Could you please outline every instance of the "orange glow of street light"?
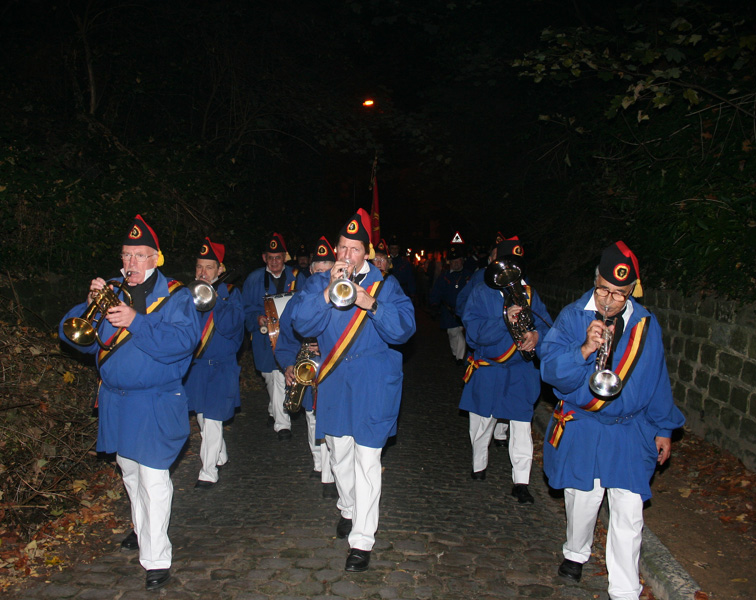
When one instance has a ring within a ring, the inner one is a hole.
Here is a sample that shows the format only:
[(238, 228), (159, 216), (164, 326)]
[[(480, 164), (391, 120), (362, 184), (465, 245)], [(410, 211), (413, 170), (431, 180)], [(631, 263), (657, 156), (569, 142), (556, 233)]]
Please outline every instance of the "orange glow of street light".
[(362, 105), (366, 107), (370, 107), (374, 105), (374, 100), (370, 99), (367, 99), (363, 101)]

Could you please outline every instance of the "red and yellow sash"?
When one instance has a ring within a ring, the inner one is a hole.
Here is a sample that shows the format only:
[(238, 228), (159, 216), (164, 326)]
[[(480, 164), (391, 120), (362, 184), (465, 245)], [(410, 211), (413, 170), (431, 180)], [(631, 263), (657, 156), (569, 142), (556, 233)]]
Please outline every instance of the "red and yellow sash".
[(548, 443), (557, 449), (561, 440), (564, 431), (565, 425), (568, 421), (573, 420), (575, 411), (564, 412), (563, 407), (563, 401), (559, 401), (554, 410), (551, 430), (547, 434)]
[(481, 366), (489, 366), (493, 363), (503, 363), (510, 359), (514, 355), (517, 350), (516, 344), (514, 344), (498, 357), (490, 359), (474, 359), (473, 355), (468, 357), (468, 365), (463, 377), (464, 383), (468, 383), (474, 372)]
[(194, 357), (198, 359), (204, 354), (212, 338), (215, 331), (214, 316), (214, 311), (211, 311), (207, 321), (203, 329), (200, 342), (194, 352)]
[(297, 268), (293, 268), (292, 271), (293, 276), (293, 280), (288, 284), (288, 289), (285, 291), (290, 292), (294, 292), (296, 287), (296, 279), (299, 273), (299, 269)]
[[(640, 358), (647, 337), (649, 318), (645, 316), (632, 328), (628, 344), (616, 371), (624, 383), (629, 379)], [(548, 443), (557, 449), (561, 440), (566, 423), (574, 419), (575, 411), (564, 412), (564, 402), (560, 401), (555, 408), (553, 415), (552, 427), (547, 434)], [(612, 401), (594, 398), (581, 408), (590, 412), (598, 412)]]
[[(351, 347), (364, 327), (367, 317), (367, 310), (357, 309), (334, 346), (321, 364), (317, 380), (317, 385), (321, 384), (333, 371), (338, 365)], [(368, 294), (376, 299), (385, 280), (380, 280), (369, 285), (366, 290)]]
[[(120, 336), (118, 330), (105, 342), (106, 346), (112, 343), (117, 334), (119, 336), (110, 350), (100, 349), (97, 356), (98, 369), (107, 361), (112, 354), (131, 338), (131, 333), (126, 329), (120, 330)], [(176, 291), (185, 286), (180, 281), (174, 280), (168, 281), (169, 296), (157, 298), (147, 309), (146, 313), (158, 312)]]
[[(644, 316), (632, 329), (630, 333), (630, 338), (624, 353), (615, 371), (625, 384), (628, 380), (641, 356), (647, 335), (649, 318)], [(580, 408), (590, 412), (595, 412), (599, 411), (612, 401), (610, 400), (594, 398)]]

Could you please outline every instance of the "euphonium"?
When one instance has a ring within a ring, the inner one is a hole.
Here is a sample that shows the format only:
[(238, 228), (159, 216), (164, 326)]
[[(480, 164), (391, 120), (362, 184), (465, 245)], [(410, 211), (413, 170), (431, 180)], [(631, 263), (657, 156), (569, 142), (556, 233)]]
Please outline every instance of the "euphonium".
[(589, 389), (597, 396), (603, 398), (611, 398), (619, 394), (623, 386), (623, 382), (619, 375), (611, 370), (606, 368), (607, 361), (612, 347), (613, 337), (613, 333), (607, 325), (607, 319), (606, 312), (609, 306), (606, 306), (604, 312), (604, 323), (605, 327), (602, 336), (602, 343), (597, 352), (594, 372), (589, 379)]
[[(131, 272), (127, 272), (123, 282), (116, 280), (109, 280), (103, 288), (95, 292), (95, 297), (81, 317), (73, 317), (66, 320), (63, 325), (64, 334), (73, 342), (86, 347), (96, 341), (103, 350), (111, 350), (114, 344), (107, 345), (100, 340), (99, 329), (109, 309), (122, 304), (116, 293), (110, 286), (117, 288), (122, 292), (129, 305), (133, 304), (131, 296), (126, 287)], [(112, 340), (117, 340), (123, 328), (119, 328)], [(97, 313), (101, 313), (98, 319)]]
[[(484, 275), (484, 280), (489, 287), (504, 292), (504, 302), (502, 315), (510, 334), (519, 348), (525, 334), (535, 330), (534, 320), (526, 294), (521, 282), (524, 276), (522, 265), (516, 257), (508, 256), (499, 260), (493, 261), (487, 266)], [(508, 317), (507, 310), (515, 304), (522, 307), (515, 321), (511, 322)], [(525, 361), (532, 361), (536, 355), (534, 350), (526, 351), (520, 350), (520, 353)]]
[(285, 392), (284, 408), (292, 413), (297, 413), (301, 408), (304, 393), (307, 387), (314, 385), (316, 379), (319, 366), (317, 359), (318, 355), (310, 349), (310, 345), (314, 340), (308, 337), (302, 344), (298, 353), (294, 366), (295, 383), (287, 388)]
[[(331, 283), (328, 288), (328, 295), (332, 304), (338, 308), (350, 308), (356, 301), (357, 292), (356, 285), (353, 280), (355, 275), (354, 269), (347, 275), (348, 267), (342, 270), (342, 276)], [(349, 260), (345, 260), (348, 266), (350, 264)]]

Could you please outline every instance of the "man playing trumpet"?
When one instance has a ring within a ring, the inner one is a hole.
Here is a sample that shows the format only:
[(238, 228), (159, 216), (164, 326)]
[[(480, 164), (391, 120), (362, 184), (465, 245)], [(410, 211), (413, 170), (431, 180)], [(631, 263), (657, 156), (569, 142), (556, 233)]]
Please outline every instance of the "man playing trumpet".
[[(98, 324), (98, 335), (110, 349), (106, 351), (93, 342), (76, 348), (85, 353), (96, 355), (97, 368), (102, 381), (98, 396), (99, 421), (97, 451), (115, 454), (130, 501), (134, 531), (122, 541), (122, 548), (139, 551), (140, 562), (147, 571), (145, 588), (152, 590), (162, 587), (170, 578), (172, 547), (167, 535), (173, 491), (169, 470), (189, 435), (188, 405), (182, 382), (200, 337), (199, 317), (190, 292), (178, 282), (169, 280), (156, 268), (164, 263), (157, 236), (141, 217), (137, 214), (121, 248), (122, 270), (133, 305), (121, 304), (108, 308)], [(80, 315), (96, 298), (106, 283), (101, 277), (91, 281), (87, 303), (76, 306), (64, 317), (59, 328), (60, 339), (69, 343), (62, 326), (69, 318)]]
[(223, 422), (232, 418), (236, 408), (240, 406), (240, 392), (239, 383), (240, 369), (236, 356), (242, 344), (244, 332), (244, 309), (241, 293), (235, 286), (217, 281), (226, 271), (223, 261), (225, 254), (225, 245), (210, 241), (206, 236), (197, 256), (195, 270), (196, 279), (213, 285), (217, 294), (216, 302), (211, 310), (199, 313), (203, 337), (194, 352), (192, 364), (184, 382), (189, 400), (189, 409), (195, 411), (201, 434), (200, 458), (202, 465), (195, 487), (200, 489), (212, 487), (218, 480), (218, 470), (229, 460), (223, 435)]
[[(541, 351), (541, 373), (544, 381), (552, 385), (559, 401), (549, 424), (544, 445), (544, 469), (551, 487), (564, 490), (568, 537), (562, 548), (564, 559), (558, 570), (560, 577), (580, 581), (583, 565), (590, 557), (596, 519), (606, 489), (610, 508), (606, 553), (610, 598), (637, 600), (642, 590), (639, 578), (639, 561), (643, 519), (643, 502), (651, 497), (650, 480), (657, 464), (663, 464), (670, 455), (672, 430), (683, 426), (684, 417), (674, 404), (664, 354), (661, 329), (655, 317), (631, 296), (642, 297), (637, 257), (623, 242), (619, 241), (604, 250), (596, 271), (594, 288), (563, 309), (544, 340)], [(614, 371), (622, 381), (621, 390), (616, 397), (598, 395), (588, 384), (598, 367), (597, 352), (607, 352), (606, 368)]]
[[(348, 538), (350, 548), (345, 567), (346, 571), (359, 572), (368, 568), (378, 523), (381, 488), (381, 451), (389, 437), (395, 434), (402, 390), (402, 356), (389, 345), (405, 343), (415, 332), (414, 307), (394, 277), (384, 279), (380, 270), (365, 260), (374, 257), (369, 237), (370, 219), (366, 211), (360, 209), (341, 230), (336, 250), (336, 261), (330, 272), (315, 274), (309, 278), (292, 313), (293, 328), (304, 337), (316, 337), (322, 358), (318, 376), (316, 438), (326, 438), (339, 496), (337, 506), (341, 514), (336, 530), (338, 538)], [(340, 308), (335, 305), (329, 291), (337, 281), (342, 285), (345, 276), (355, 275), (353, 302)]]

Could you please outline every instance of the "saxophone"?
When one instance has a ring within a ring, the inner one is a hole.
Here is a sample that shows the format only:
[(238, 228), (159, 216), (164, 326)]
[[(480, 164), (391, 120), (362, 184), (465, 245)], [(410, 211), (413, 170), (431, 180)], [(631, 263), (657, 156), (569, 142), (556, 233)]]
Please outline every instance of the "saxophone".
[[(504, 295), (504, 302), (502, 315), (511, 336), (519, 348), (525, 334), (536, 329), (532, 313), (525, 290), (522, 285), (523, 269), (516, 257), (506, 257), (500, 260), (493, 261), (488, 265), (484, 274), (484, 280), (489, 287), (502, 291)], [(522, 306), (522, 309), (514, 322), (510, 321), (507, 314), (508, 308), (514, 305)], [(537, 356), (534, 350), (527, 351), (519, 350), (524, 360), (530, 362)]]
[(284, 408), (292, 413), (297, 413), (301, 408), (303, 398), (305, 391), (308, 386), (315, 386), (315, 383), (319, 366), (318, 360), (319, 354), (310, 349), (310, 344), (316, 341), (314, 338), (306, 338), (301, 345), (295, 361), (294, 368), (295, 383), (287, 387), (285, 391)]

